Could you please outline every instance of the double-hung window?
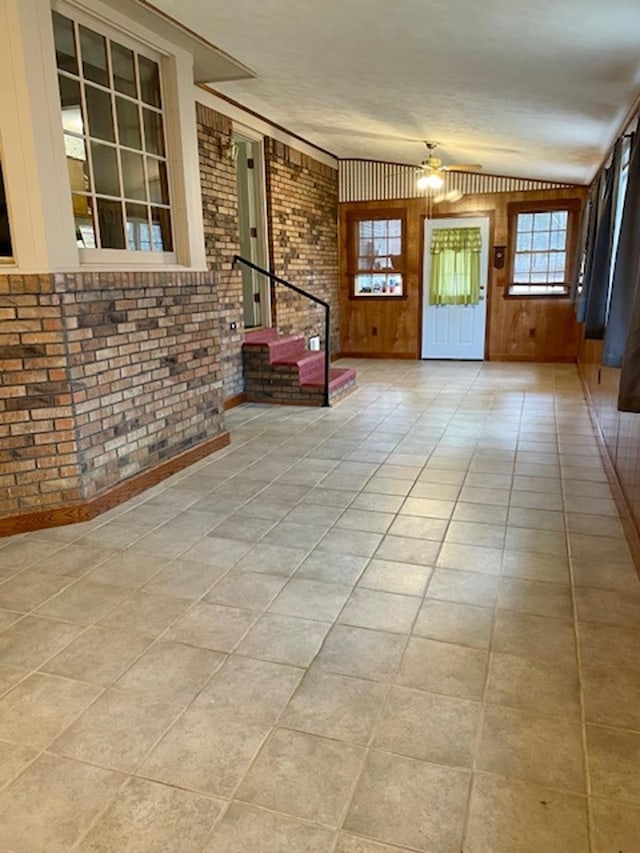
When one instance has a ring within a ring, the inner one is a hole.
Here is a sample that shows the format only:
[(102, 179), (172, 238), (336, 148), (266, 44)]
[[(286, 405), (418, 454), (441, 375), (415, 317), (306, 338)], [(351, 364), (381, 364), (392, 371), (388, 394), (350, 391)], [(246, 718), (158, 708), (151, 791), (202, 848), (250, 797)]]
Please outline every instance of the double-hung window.
[(349, 218), (350, 239), (349, 244), (349, 272), (352, 279), (352, 297), (401, 297), (406, 294), (406, 223), (403, 215), (389, 211), (379, 214), (371, 214), (360, 217), (353, 216)]
[(75, 223), (75, 240), (87, 260), (96, 257), (93, 250), (126, 250), (143, 253), (162, 253), (163, 260), (173, 260), (173, 239), (160, 57), (117, 36), (111, 37), (55, 11), (53, 21), (63, 131)]
[(574, 259), (577, 224), (580, 202), (568, 200), (555, 203), (543, 202), (536, 205), (517, 203), (509, 206), (511, 255), (510, 276), (507, 295), (519, 297), (565, 297), (569, 294), (571, 267)]

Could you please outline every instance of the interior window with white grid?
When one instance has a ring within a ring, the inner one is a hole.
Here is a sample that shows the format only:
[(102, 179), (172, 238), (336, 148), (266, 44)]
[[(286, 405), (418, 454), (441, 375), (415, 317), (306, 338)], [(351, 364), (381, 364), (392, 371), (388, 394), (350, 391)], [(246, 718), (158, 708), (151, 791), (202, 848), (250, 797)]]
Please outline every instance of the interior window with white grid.
[(357, 221), (357, 271), (354, 277), (354, 296), (401, 296), (403, 291), (402, 254), (402, 220), (398, 219), (375, 219)]
[(173, 252), (173, 245), (160, 71), (157, 61), (54, 11), (53, 21), (64, 139), (73, 204), (77, 246), (86, 249), (111, 249), (147, 252)]
[(509, 295), (531, 296), (542, 295), (566, 295), (568, 291), (567, 272), (567, 251), (569, 210), (553, 210), (552, 211), (521, 213), (517, 214), (516, 225), (515, 246), (511, 284), (509, 288)]

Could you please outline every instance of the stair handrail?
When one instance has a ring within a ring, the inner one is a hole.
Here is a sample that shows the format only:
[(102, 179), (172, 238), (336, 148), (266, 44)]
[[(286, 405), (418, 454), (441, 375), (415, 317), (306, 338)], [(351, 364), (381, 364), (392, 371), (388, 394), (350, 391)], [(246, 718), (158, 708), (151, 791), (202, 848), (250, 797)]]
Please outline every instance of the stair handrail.
[(271, 281), (287, 288), (323, 307), (325, 311), (325, 339), (324, 362), (324, 391), (323, 406), (330, 407), (329, 392), (330, 370), (330, 341), (331, 319), (331, 307), (329, 303), (278, 276), (271, 272), (236, 254), (232, 260), (232, 269), (236, 267), (239, 262), (249, 268), (266, 276)]

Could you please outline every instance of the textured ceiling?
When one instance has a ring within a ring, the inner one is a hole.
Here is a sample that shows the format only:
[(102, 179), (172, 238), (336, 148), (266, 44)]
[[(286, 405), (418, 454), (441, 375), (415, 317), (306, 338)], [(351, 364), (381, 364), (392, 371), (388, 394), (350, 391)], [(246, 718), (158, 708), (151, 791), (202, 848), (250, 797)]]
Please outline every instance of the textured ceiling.
[(640, 2), (636, 0), (484, 0), (298, 0), (153, 0), (153, 4), (254, 70), (256, 79), (212, 84), (217, 90), (338, 156), (415, 163), (424, 157), (423, 139), (437, 141), (444, 162), (480, 162), (487, 173), (583, 183), (589, 182), (640, 89)]

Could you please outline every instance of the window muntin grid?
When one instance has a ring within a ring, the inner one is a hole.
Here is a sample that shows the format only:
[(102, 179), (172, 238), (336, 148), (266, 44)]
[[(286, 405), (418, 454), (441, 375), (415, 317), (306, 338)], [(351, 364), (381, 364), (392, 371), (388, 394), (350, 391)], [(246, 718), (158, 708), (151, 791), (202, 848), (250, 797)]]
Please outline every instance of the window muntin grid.
[(509, 288), (509, 295), (566, 295), (568, 291), (567, 273), (569, 210), (552, 210), (520, 213), (516, 215), (515, 244), (513, 263), (512, 283)]
[(359, 220), (356, 224), (356, 272), (354, 276), (354, 296), (403, 296), (403, 275), (402, 228), (403, 224), (401, 219), (373, 219), (371, 220)]
[(159, 62), (54, 11), (54, 33), (63, 126), (75, 221), (77, 246), (87, 249), (126, 249), (134, 251), (173, 252), (173, 243)]

